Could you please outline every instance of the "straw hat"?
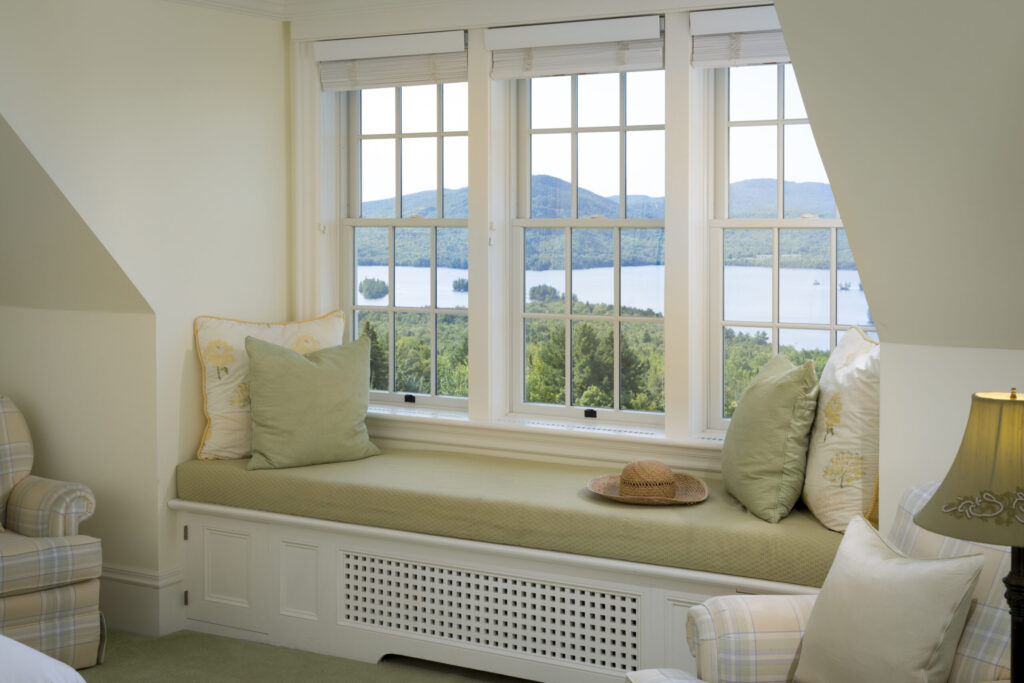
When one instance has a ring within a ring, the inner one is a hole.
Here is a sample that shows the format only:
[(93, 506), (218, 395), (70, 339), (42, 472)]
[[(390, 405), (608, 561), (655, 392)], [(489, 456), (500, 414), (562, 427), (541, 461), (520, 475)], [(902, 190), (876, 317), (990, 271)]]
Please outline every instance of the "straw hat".
[(627, 464), (619, 475), (608, 475), (592, 479), (588, 484), (588, 488), (599, 495), (624, 503), (654, 505), (687, 504), (699, 503), (707, 498), (708, 492), (705, 482), (698, 478), (688, 474), (674, 473), (663, 463), (653, 460), (643, 460)]

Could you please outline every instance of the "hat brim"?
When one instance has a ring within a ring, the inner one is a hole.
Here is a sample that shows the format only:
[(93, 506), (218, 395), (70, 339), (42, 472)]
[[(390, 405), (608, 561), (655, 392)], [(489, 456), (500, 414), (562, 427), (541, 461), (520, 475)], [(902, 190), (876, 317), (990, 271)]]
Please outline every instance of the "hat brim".
[(675, 483), (675, 495), (670, 498), (662, 497), (634, 496), (622, 495), (619, 490), (620, 476), (615, 474), (598, 477), (588, 481), (588, 489), (594, 493), (606, 498), (620, 502), (632, 504), (651, 505), (680, 505), (700, 503), (708, 498), (708, 491), (706, 483), (699, 478), (688, 474), (674, 473)]

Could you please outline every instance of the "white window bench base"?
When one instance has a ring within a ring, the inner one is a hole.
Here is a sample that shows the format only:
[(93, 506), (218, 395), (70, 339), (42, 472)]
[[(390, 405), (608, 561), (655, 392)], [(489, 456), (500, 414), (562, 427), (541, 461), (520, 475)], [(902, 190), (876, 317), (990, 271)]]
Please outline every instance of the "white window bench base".
[(817, 593), (817, 589), (805, 586), (384, 529), (174, 499), (169, 506), (177, 511), (185, 557), (185, 628), (371, 662), (391, 653), (542, 681), (623, 681), (628, 671), (665, 666), (695, 671), (685, 638), (686, 610), (712, 596), (737, 593)]

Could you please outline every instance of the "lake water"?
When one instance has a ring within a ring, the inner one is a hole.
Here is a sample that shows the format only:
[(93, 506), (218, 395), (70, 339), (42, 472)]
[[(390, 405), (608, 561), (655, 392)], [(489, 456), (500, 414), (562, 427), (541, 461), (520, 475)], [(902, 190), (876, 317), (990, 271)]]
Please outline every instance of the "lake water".
[[(825, 324), (829, 323), (829, 270), (784, 268), (780, 272), (779, 314), (781, 323), (804, 323)], [(740, 322), (771, 322), (772, 269), (763, 267), (726, 266), (724, 292), (725, 319)], [(662, 315), (664, 311), (664, 266), (626, 266), (621, 269), (621, 305), (641, 309), (649, 308)], [(842, 325), (871, 325), (867, 303), (856, 270), (839, 270), (836, 275), (841, 288), (837, 293), (837, 322)], [(430, 303), (430, 268), (397, 266), (395, 270), (395, 300), (398, 307), (427, 307)], [(581, 302), (612, 304), (614, 299), (614, 280), (613, 267), (576, 270), (572, 272), (572, 289)], [(442, 308), (468, 308), (468, 293), (454, 291), (452, 283), (461, 278), (468, 278), (468, 270), (437, 267), (437, 307)], [(779, 342), (799, 348), (827, 348), (827, 339), (821, 331), (784, 330)], [(542, 284), (550, 286), (565, 295), (565, 270), (526, 271), (525, 291)], [(358, 266), (357, 283), (368, 277), (388, 281), (388, 268), (384, 266)], [(369, 300), (356, 291), (357, 305), (386, 305), (387, 299)]]

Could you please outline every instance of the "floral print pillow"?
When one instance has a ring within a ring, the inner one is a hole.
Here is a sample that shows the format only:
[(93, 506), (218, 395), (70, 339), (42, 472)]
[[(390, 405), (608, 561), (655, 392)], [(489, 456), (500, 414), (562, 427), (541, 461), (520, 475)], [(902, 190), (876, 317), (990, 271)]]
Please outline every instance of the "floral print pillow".
[(248, 359), (245, 349), (245, 337), (250, 336), (304, 353), (341, 344), (345, 320), (338, 310), (317, 318), (303, 321), (280, 323), (260, 323), (206, 316), (196, 317), (194, 324), (195, 340), (203, 375), (204, 411), (207, 421), (197, 456), (201, 459), (236, 459), (250, 456), (252, 422), (249, 404)]

